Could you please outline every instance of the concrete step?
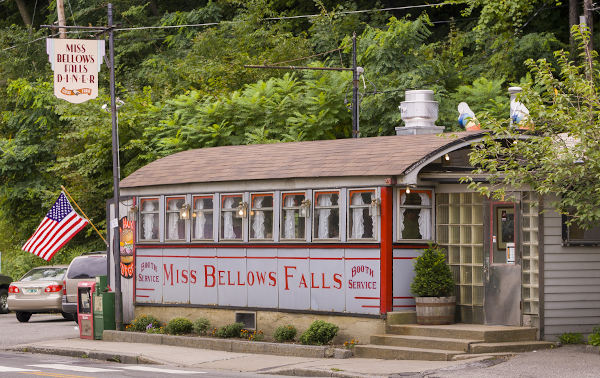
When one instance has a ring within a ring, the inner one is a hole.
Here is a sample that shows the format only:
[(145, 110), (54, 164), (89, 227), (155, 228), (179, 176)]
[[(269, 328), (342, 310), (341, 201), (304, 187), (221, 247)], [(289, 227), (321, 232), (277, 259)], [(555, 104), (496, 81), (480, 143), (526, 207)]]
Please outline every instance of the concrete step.
[(392, 312), (387, 312), (386, 325), (411, 324), (416, 324), (416, 311), (396, 311)]
[(435, 349), (427, 349), (406, 347), (394, 346), (372, 345), (356, 345), (354, 348), (354, 353), (355, 357), (366, 358), (386, 359), (391, 360), (413, 360), (436, 361), (450, 361), (456, 356), (465, 353), (460, 351), (454, 351)]
[(434, 325), (429, 326), (406, 324), (404, 325), (391, 325), (387, 327), (387, 332), (392, 334), (416, 336), (476, 340), (482, 340), (489, 343), (501, 342), (526, 341), (535, 341), (537, 332), (536, 328), (505, 326), (493, 326), (470, 324)]
[(439, 349), (456, 351), (469, 352), (469, 345), (473, 343), (482, 343), (484, 340), (452, 339), (454, 338), (427, 337), (419, 336), (386, 334), (384, 335), (372, 335), (370, 341), (371, 344), (380, 345), (417, 348), (430, 349)]
[(519, 341), (515, 342), (486, 343), (475, 343), (470, 345), (470, 353), (474, 353), (479, 354), (486, 353), (525, 352), (536, 350), (553, 348), (555, 344), (551, 342), (541, 341)]

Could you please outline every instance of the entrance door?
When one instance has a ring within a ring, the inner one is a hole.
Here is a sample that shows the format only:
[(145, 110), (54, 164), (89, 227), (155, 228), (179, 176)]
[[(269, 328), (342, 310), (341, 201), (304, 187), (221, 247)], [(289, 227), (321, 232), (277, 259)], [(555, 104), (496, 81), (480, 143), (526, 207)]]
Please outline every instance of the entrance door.
[(484, 244), (486, 252), (484, 258), (484, 316), (485, 324), (506, 325), (520, 325), (521, 281), (520, 251), (518, 234), (519, 226), (518, 207), (516, 203), (498, 202), (487, 202), (485, 208), (486, 215), (484, 232), (486, 236)]

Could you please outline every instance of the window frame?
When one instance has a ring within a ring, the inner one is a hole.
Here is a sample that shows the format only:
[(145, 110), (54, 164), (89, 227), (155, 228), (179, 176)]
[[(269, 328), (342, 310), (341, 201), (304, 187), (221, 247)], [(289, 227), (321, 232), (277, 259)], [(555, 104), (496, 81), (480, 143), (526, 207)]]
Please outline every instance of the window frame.
[[(136, 242), (141, 244), (146, 243), (160, 242), (161, 230), (161, 196), (150, 196), (146, 197), (139, 197), (138, 220), (139, 226), (136, 225), (137, 232), (137, 238)], [(142, 229), (143, 215), (146, 214), (158, 214), (158, 220), (157, 239), (146, 239), (142, 237)], [(156, 201), (157, 205), (157, 209), (150, 211), (143, 211), (143, 203), (148, 200)]]
[[(397, 213), (395, 223), (396, 221), (396, 242), (431, 242), (435, 241), (435, 194), (433, 189), (423, 188), (411, 188), (409, 193), (423, 193), (428, 194), (430, 201), (430, 205), (402, 205), (401, 203), (402, 195), (406, 195), (406, 190), (402, 188), (399, 188), (397, 198), (397, 205), (395, 206)], [(416, 239), (406, 239), (402, 238), (400, 216), (402, 209), (430, 209), (430, 238)]]
[(352, 194), (356, 193), (373, 192), (373, 198), (375, 199), (379, 198), (379, 193), (377, 188), (350, 188), (346, 191), (348, 192), (347, 198), (346, 225), (347, 240), (352, 242), (371, 241), (377, 241), (379, 238), (380, 208), (378, 206), (378, 213), (374, 216), (373, 229), (373, 236), (370, 238), (352, 238), (351, 225), (352, 209), (359, 208), (365, 208), (369, 209), (371, 207), (371, 203), (360, 205), (352, 205)]
[[(164, 239), (165, 243), (177, 243), (186, 242), (187, 238), (189, 223), (186, 219), (179, 218), (181, 208), (174, 210), (169, 210), (169, 200), (182, 200), (184, 201), (183, 205), (187, 204), (187, 195), (182, 194), (180, 195), (171, 195), (165, 196), (164, 217), (164, 226), (165, 234)], [(172, 213), (177, 213), (179, 220), (184, 222), (183, 232), (184, 234), (182, 239), (169, 239), (168, 230), (168, 216)]]
[[(312, 218), (312, 242), (337, 242), (342, 241), (342, 236), (343, 230), (341, 222), (343, 216), (341, 203), (342, 197), (340, 189), (331, 190), (326, 189), (322, 190), (313, 190), (312, 196), (313, 200), (311, 212)], [(317, 217), (316, 212), (321, 209), (338, 209), (338, 238), (319, 238), (318, 235), (316, 221)], [(317, 204), (318, 194), (338, 194), (338, 199), (336, 206), (320, 206)]]
[[(249, 214), (246, 215), (246, 217), (238, 217), (236, 213), (237, 211), (237, 207), (230, 209), (225, 209), (223, 206), (225, 199), (233, 197), (241, 197), (241, 202), (245, 202), (246, 195), (242, 192), (235, 193), (219, 193), (219, 201), (220, 205), (219, 209), (218, 228), (218, 242), (245, 242), (245, 231)], [(240, 218), (242, 222), (241, 229), (241, 234), (239, 238), (231, 239), (226, 239), (221, 232), (225, 230), (221, 228), (224, 227), (223, 217), (226, 212), (233, 212), (233, 218)], [(249, 213), (249, 209), (246, 211)]]
[(306, 242), (309, 232), (311, 226), (307, 223), (311, 220), (312, 214), (312, 203), (309, 212), (309, 216), (299, 218), (304, 218), (304, 236), (301, 238), (285, 238), (283, 234), (285, 230), (284, 223), (285, 225), (285, 210), (297, 210), (299, 213), (301, 209), (301, 205), (289, 207), (285, 207), (285, 195), (303, 195), (306, 201), (308, 196), (307, 191), (287, 191), (285, 192), (281, 192), (281, 198), (279, 230), (279, 237), (281, 242)]
[[(275, 237), (275, 207), (276, 203), (275, 198), (275, 192), (251, 192), (249, 197), (250, 199), (248, 207), (248, 237), (249, 241), (256, 242), (273, 242)], [(256, 211), (265, 210), (271, 210), (271, 238), (253, 238), (251, 229), (253, 221), (253, 213), (256, 209)], [(270, 196), (272, 200), (272, 206), (270, 207), (254, 208), (254, 201), (255, 197), (266, 197)]]
[[(568, 227), (567, 223), (569, 216), (564, 214), (561, 217), (562, 239), (564, 246), (574, 246), (572, 247), (581, 246), (596, 246), (600, 245), (600, 238), (596, 240), (575, 239), (571, 239), (569, 225)], [(600, 228), (600, 224), (592, 228)]]
[[(196, 241), (214, 241), (215, 225), (214, 219), (215, 207), (215, 198), (214, 194), (191, 194), (191, 200), (190, 219), (192, 220), (190, 223), (190, 236), (191, 240)], [(194, 221), (193, 221), (196, 217), (197, 210), (195, 208), (195, 200), (200, 198), (205, 199), (210, 199), (212, 202), (212, 208), (209, 210), (202, 209), (201, 212), (205, 213), (210, 213), (210, 217), (213, 223), (212, 225), (213, 229), (212, 232), (208, 238), (195, 238), (194, 225)], [(219, 222), (217, 222), (217, 226), (221, 226)]]

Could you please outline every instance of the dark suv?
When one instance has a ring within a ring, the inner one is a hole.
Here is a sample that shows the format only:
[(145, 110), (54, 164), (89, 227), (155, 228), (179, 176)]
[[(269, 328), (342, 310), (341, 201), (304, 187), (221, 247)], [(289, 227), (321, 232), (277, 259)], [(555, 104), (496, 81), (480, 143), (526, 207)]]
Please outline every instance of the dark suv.
[(8, 288), (11, 282), (12, 282), (12, 278), (8, 276), (0, 274), (0, 314), (4, 314), (9, 312), (7, 302), (8, 292)]
[(89, 253), (74, 258), (69, 266), (63, 282), (62, 312), (73, 315), (72, 316), (76, 321), (78, 284), (80, 281), (94, 281), (96, 276), (107, 275), (107, 255), (105, 251)]

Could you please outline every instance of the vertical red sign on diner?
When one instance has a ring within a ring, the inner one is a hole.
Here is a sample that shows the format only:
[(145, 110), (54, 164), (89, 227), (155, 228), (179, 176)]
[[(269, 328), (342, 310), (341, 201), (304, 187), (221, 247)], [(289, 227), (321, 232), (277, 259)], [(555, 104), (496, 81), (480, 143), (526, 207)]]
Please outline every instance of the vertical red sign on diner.
[(390, 186), (385, 186), (381, 188), (381, 243), (380, 266), (381, 270), (380, 277), (381, 282), (380, 303), (380, 312), (383, 314), (392, 311), (393, 293), (393, 248), (392, 244), (393, 238), (393, 188)]

